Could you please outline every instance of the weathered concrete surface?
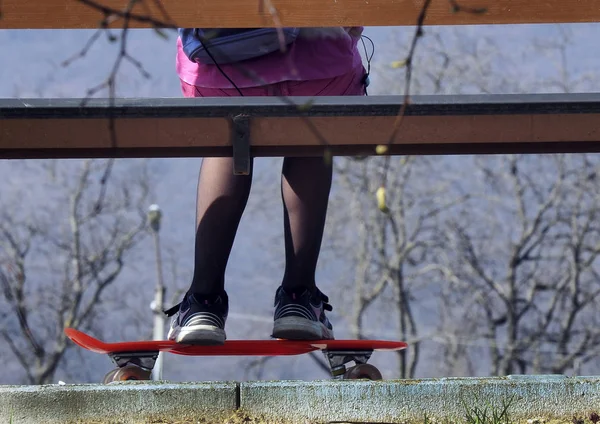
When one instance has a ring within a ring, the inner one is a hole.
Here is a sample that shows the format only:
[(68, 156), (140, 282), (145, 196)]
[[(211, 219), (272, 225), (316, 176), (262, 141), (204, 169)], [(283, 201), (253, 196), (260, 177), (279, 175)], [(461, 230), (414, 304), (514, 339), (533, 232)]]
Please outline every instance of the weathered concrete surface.
[(574, 415), (588, 418), (592, 412), (600, 413), (600, 377), (526, 376), (512, 376), (504, 378), (452, 378), (413, 380), (357, 381), (332, 380), (309, 382), (300, 381), (227, 383), (122, 382), (103, 385), (0, 386), (0, 424), (61, 423), (170, 423), (239, 424), (352, 422), (371, 423), (423, 423), (425, 414), (436, 422), (465, 422), (465, 408), (485, 407), (487, 402), (498, 408), (513, 396), (508, 412), (512, 423), (526, 423), (528, 419), (543, 418), (562, 423), (572, 423)]
[(562, 376), (512, 376), (504, 378), (447, 378), (439, 379), (380, 381), (278, 382), (250, 382), (241, 384), (240, 398), (242, 411), (251, 416), (261, 415), (265, 422), (278, 422), (285, 420), (298, 423), (311, 422), (377, 422), (381, 423), (424, 422), (425, 414), (436, 421), (465, 422), (465, 406), (485, 408), (487, 402), (496, 407), (502, 407), (502, 401), (507, 401), (514, 396), (508, 411), (511, 422), (523, 422), (536, 418), (556, 419), (560, 422), (571, 423), (574, 415), (588, 417), (593, 412), (600, 412), (600, 378), (594, 377), (569, 378)]
[(196, 417), (204, 417), (218, 421), (231, 414), (237, 409), (237, 383), (166, 383), (130, 381), (101, 385), (57, 385), (35, 386), (0, 386), (0, 423), (24, 424), (59, 423), (63, 424), (79, 422), (92, 423), (132, 423), (161, 422), (169, 423), (179, 421), (196, 422)]

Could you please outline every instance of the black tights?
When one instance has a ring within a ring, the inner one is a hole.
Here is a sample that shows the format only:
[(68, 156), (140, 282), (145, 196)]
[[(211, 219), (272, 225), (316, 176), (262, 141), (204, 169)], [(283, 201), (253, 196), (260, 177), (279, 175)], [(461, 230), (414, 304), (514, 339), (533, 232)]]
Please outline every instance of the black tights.
[[(249, 196), (252, 180), (252, 172), (247, 176), (237, 176), (233, 174), (233, 158), (212, 157), (203, 159), (198, 182), (195, 253), (195, 263), (193, 280), (189, 291), (203, 295), (216, 294), (224, 290), (224, 274), (237, 230)], [(282, 284), (285, 289), (307, 288), (312, 290), (315, 286), (315, 274), (323, 233), (332, 178), (332, 168), (323, 157), (292, 157), (284, 159), (282, 172), (281, 191), (284, 207), (284, 225), (286, 264)]]

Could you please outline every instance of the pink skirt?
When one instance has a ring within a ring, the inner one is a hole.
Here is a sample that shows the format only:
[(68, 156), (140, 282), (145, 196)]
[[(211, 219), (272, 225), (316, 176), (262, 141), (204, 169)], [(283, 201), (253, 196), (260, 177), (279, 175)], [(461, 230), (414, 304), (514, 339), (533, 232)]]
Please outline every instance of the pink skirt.
[[(366, 72), (362, 64), (348, 73), (333, 78), (302, 81), (284, 81), (270, 85), (253, 87), (241, 88), (240, 89), (244, 96), (357, 96), (365, 94), (363, 79)], [(182, 90), (184, 97), (226, 97), (239, 96), (238, 91), (234, 88), (221, 89), (217, 88), (208, 88), (192, 85), (180, 80)]]

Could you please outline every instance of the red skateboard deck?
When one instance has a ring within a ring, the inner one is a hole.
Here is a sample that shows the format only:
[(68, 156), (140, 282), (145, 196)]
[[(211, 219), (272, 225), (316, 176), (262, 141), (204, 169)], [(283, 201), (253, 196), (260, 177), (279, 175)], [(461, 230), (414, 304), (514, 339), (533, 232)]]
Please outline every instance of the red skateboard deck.
[(284, 340), (277, 339), (269, 340), (228, 340), (222, 345), (205, 346), (180, 344), (170, 340), (158, 341), (144, 341), (114, 342), (110, 343), (104, 342), (75, 329), (66, 328), (65, 333), (72, 341), (81, 347), (94, 352), (104, 354), (151, 351), (162, 351), (180, 355), (199, 356), (265, 356), (298, 355), (318, 350), (343, 351), (392, 351), (406, 349), (407, 343), (396, 341), (368, 340), (326, 340), (306, 341)]
[[(72, 328), (66, 328), (65, 333), (73, 342), (81, 347), (94, 352), (109, 355), (118, 367), (107, 373), (103, 381), (107, 383), (124, 380), (148, 380), (159, 352), (167, 352), (180, 355), (197, 356), (268, 356), (299, 355), (319, 350), (324, 353), (329, 363), (333, 378), (357, 379), (355, 378), (382, 379), (381, 372), (367, 362), (373, 351), (395, 351), (405, 349), (408, 344), (397, 341), (367, 340), (329, 340), (301, 341), (276, 339), (266, 340), (228, 340), (222, 345), (203, 346), (199, 345), (181, 344), (167, 340), (155, 341), (105, 342)], [(353, 360), (357, 365), (347, 369), (345, 364)]]

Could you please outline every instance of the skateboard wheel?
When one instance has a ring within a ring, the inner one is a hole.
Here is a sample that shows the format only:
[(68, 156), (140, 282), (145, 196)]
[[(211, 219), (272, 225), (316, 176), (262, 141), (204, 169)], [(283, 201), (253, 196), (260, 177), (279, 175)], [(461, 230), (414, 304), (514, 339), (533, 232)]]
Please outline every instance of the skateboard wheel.
[(151, 371), (146, 370), (134, 365), (129, 364), (123, 367), (112, 370), (105, 375), (103, 382), (108, 383), (117, 381), (138, 380), (149, 380), (151, 375)]
[(379, 380), (383, 379), (382, 375), (378, 369), (374, 366), (369, 364), (360, 364), (350, 368), (344, 375), (343, 379), (360, 379)]
[(116, 372), (120, 370), (121, 369), (117, 368), (110, 371), (105, 375), (103, 379), (103, 383), (106, 384), (112, 382)]

